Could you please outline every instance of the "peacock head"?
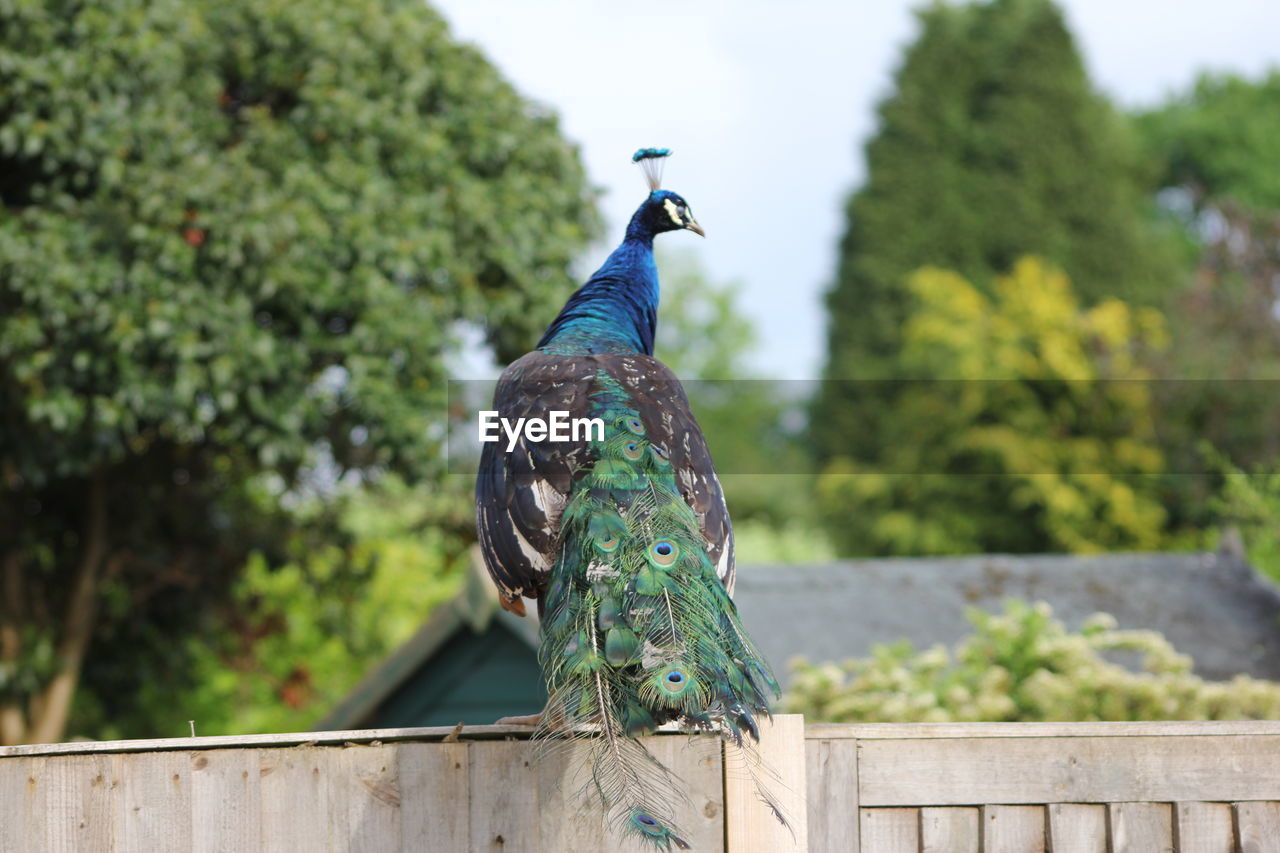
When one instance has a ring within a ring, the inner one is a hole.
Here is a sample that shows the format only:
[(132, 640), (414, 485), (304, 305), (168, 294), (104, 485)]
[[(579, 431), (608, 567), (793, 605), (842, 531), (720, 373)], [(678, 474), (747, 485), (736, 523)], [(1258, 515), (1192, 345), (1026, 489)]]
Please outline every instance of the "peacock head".
[(686, 201), (676, 193), (660, 189), (662, 169), (666, 159), (671, 153), (669, 148), (641, 148), (632, 157), (632, 161), (641, 167), (651, 191), (650, 195), (633, 216), (628, 232), (635, 231), (651, 236), (663, 232), (683, 229), (692, 231), (702, 237), (706, 234), (694, 218)]
[(701, 236), (705, 236), (705, 232), (695, 219), (686, 201), (679, 195), (668, 190), (654, 190), (633, 216), (632, 224), (641, 228), (651, 234), (684, 229), (689, 230)]

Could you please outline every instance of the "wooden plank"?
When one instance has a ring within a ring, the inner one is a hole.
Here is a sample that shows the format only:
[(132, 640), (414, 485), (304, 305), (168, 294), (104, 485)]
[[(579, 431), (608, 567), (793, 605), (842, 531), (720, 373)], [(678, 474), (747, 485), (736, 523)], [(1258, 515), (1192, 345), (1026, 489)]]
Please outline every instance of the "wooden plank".
[(256, 755), (261, 805), (261, 835), (264, 840), (263, 851), (287, 853), (330, 850), (328, 835), (329, 824), (328, 774), (336, 749), (329, 747), (303, 747), (252, 750), (250, 754)]
[(1232, 814), (1230, 805), (1223, 803), (1183, 802), (1175, 805), (1175, 849), (1180, 853), (1234, 853), (1235, 846)]
[[(625, 835), (607, 823), (599, 803), (589, 785), (591, 748), (595, 741), (585, 740), (552, 745), (535, 762), (540, 818), (540, 846), (543, 851), (578, 850), (608, 850), (646, 853), (653, 848)], [(673, 820), (681, 837), (695, 850), (712, 852), (724, 850), (723, 766), (719, 738), (707, 736), (686, 737), (665, 736), (647, 737), (642, 741), (653, 757), (671, 770), (679, 786), (678, 790), (668, 791)]]
[(328, 754), (329, 842), (332, 848), (355, 853), (383, 853), (401, 848), (400, 818), (401, 794), (394, 746), (353, 745), (339, 750), (325, 750)]
[(611, 830), (599, 802), (587, 787), (590, 778), (589, 761), (594, 741), (590, 739), (543, 745), (536, 755), (535, 767), (539, 802), (539, 838), (543, 851), (571, 850), (577, 848), (585, 850), (635, 850), (635, 845), (623, 843), (621, 834)]
[(915, 808), (860, 808), (859, 816), (860, 853), (918, 853), (920, 843), (919, 832), (920, 810)]
[(1169, 803), (1129, 802), (1120, 802), (1108, 805), (1108, 815), (1112, 843), (1115, 850), (1130, 853), (1173, 853), (1173, 812)]
[(943, 808), (922, 808), (920, 819), (920, 853), (980, 853), (980, 821), (978, 808)]
[(27, 779), (26, 821), (27, 835), (31, 851), (47, 852), (45, 825), (50, 818), (49, 803), (51, 766), (46, 762), (32, 759), (28, 764)]
[(117, 794), (120, 806), (120, 838), (122, 850), (155, 853), (185, 853), (193, 849), (192, 817), (191, 761), (189, 755), (179, 752), (166, 752), (138, 756), (114, 755), (121, 784)]
[(1107, 853), (1107, 819), (1106, 806), (1063, 803), (1055, 803), (1048, 806), (1048, 844), (1053, 853)]
[(1280, 721), (1160, 721), (1156, 722), (1126, 722), (908, 723), (868, 723), (834, 724), (812, 723), (807, 726), (807, 738), (824, 740), (851, 739), (868, 740), (918, 738), (1004, 738), (1176, 736), (1181, 737), (1201, 735), (1230, 736), (1280, 736)]
[[(264, 841), (261, 831), (261, 809), (259, 756), (255, 750), (224, 749), (192, 752), (189, 756), (190, 768), (192, 850), (196, 853), (234, 853), (259, 849)], [(147, 761), (147, 756), (129, 756), (130, 761)]]
[(859, 853), (857, 770), (857, 742), (850, 740), (823, 741), (807, 740), (805, 744), (807, 803), (807, 828), (810, 850), (814, 853)]
[[(726, 850), (725, 766), (721, 738), (705, 735), (689, 737), (661, 735), (645, 739), (646, 748), (683, 782), (686, 800), (677, 807), (677, 819), (684, 838), (693, 850), (714, 853)], [(585, 845), (572, 845), (562, 848), (546, 845), (544, 836), (544, 850), (569, 849), (591, 849)], [(638, 846), (636, 850), (651, 853), (652, 847)], [(781, 846), (769, 849), (781, 851), (789, 849)], [(610, 849), (615, 845), (605, 845), (598, 849)], [(745, 850), (763, 849), (748, 846)], [(764, 837), (776, 837), (776, 833)]]
[(862, 806), (1014, 804), (1039, 804), (1056, 802), (1201, 801), (1280, 800), (1280, 737), (1215, 737), (1202, 735), (1183, 738), (1140, 737), (1118, 738), (1003, 738), (876, 740), (859, 742), (859, 779)]
[(981, 808), (983, 853), (1045, 853), (1046, 848), (1045, 829), (1045, 809), (1040, 806), (1020, 806), (986, 805)]
[[(187, 751), (232, 748), (261, 748), (306, 745), (342, 745), (348, 743), (415, 741), (440, 741), (453, 732), (453, 726), (442, 726), (264, 734), (202, 737), (169, 738), (0, 746), (0, 758), (11, 756), (57, 755), (144, 752), (171, 750)], [(478, 725), (465, 727), (463, 736), (468, 739), (527, 739), (533, 730), (530, 726)]]
[(31, 758), (17, 757), (8, 759), (0, 759), (0, 853), (31, 853), (32, 834), (29, 823), (34, 797), (34, 779), (29, 783)]
[(116, 819), (118, 811), (115, 795), (118, 784), (110, 756), (96, 755), (67, 756), (44, 769), (40, 783), (45, 786), (43, 813), (37, 812), (44, 823), (44, 847), (50, 853), (111, 853), (116, 847)]
[(398, 745), (399, 779), (401, 794), (402, 828), (401, 853), (418, 853), (425, 850), (470, 850), (469, 754), (467, 743), (409, 743)]
[(1274, 853), (1277, 839), (1280, 839), (1280, 802), (1239, 802), (1234, 805), (1239, 847), (1240, 853)]
[(472, 850), (500, 850), (504, 853), (538, 853), (540, 826), (538, 779), (534, 770), (528, 744), (484, 741), (469, 744), (470, 766), (468, 795), (472, 804), (469, 830)]
[[(772, 720), (760, 721), (760, 741), (757, 746), (758, 767), (752, 769), (753, 758), (731, 745), (726, 745), (724, 782), (725, 802), (725, 846), (732, 851), (771, 853), (807, 849), (807, 809), (805, 793), (806, 778), (803, 715), (775, 715)], [(791, 827), (783, 826), (758, 796), (757, 783), (761, 784), (778, 803)]]

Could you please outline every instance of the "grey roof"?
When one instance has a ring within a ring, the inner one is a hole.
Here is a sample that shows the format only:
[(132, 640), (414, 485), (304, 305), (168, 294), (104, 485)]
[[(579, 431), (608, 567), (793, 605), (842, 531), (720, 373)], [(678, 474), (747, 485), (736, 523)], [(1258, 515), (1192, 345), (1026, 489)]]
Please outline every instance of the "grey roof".
[(973, 631), (964, 613), (970, 606), (998, 612), (1008, 597), (1047, 602), (1071, 630), (1099, 610), (1114, 615), (1122, 628), (1160, 630), (1180, 652), (1192, 655), (1199, 675), (1219, 681), (1241, 673), (1280, 681), (1280, 589), (1255, 573), (1241, 558), (1223, 553), (1139, 553), (1086, 556), (985, 556), (855, 560), (816, 565), (740, 566), (734, 596), (747, 629), (786, 685), (790, 660), (801, 654), (814, 663), (866, 656), (874, 644), (906, 639), (920, 649), (939, 643), (951, 646)]
[[(1095, 612), (1115, 615), (1121, 628), (1157, 630), (1195, 661), (1198, 675), (1220, 681), (1239, 673), (1280, 681), (1280, 590), (1230, 553), (1137, 553), (1087, 556), (983, 556), (852, 560), (822, 564), (739, 567), (734, 597), (746, 628), (771, 663), (785, 688), (790, 679), (789, 661), (801, 655), (816, 663), (868, 656), (874, 644), (906, 639), (920, 650), (939, 643), (950, 647), (973, 632), (964, 612), (972, 607), (999, 612), (1006, 597), (1049, 602), (1058, 618), (1074, 629)], [(494, 590), (478, 560), (457, 598), (437, 609), (415, 636), (380, 664), (320, 723), (319, 728), (350, 728), (400, 685), (415, 676), (454, 633), (465, 629), (479, 633), (500, 625), (534, 648), (538, 645), (535, 607), (524, 620), (499, 609)]]

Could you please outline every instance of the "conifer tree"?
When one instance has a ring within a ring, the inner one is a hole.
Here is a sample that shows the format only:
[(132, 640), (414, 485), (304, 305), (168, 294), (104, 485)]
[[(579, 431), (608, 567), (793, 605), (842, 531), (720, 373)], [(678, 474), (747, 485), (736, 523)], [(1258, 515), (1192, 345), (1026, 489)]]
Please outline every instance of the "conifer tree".
[(1179, 274), (1164, 239), (1150, 226), (1144, 207), (1144, 180), (1135, 141), (1123, 120), (1091, 86), (1072, 37), (1058, 8), (1049, 0), (994, 0), (980, 4), (933, 4), (920, 13), (921, 35), (906, 53), (891, 95), (880, 105), (880, 129), (866, 147), (867, 181), (849, 200), (835, 283), (827, 298), (830, 318), (827, 366), (812, 416), (816, 450), (823, 464), (843, 458), (874, 469), (898, 434), (894, 421), (895, 379), (902, 379), (903, 330), (912, 304), (905, 284), (911, 272), (927, 265), (954, 271), (989, 295), (996, 277), (1010, 270), (1018, 258), (1032, 253), (1066, 271), (1085, 307), (1113, 297), (1138, 306), (1159, 304)]

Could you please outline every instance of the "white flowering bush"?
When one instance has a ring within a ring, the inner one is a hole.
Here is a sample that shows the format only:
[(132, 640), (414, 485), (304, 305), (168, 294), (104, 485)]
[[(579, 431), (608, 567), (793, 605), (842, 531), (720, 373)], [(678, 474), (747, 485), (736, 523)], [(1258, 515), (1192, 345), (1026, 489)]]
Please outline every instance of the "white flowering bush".
[(1280, 719), (1280, 684), (1240, 675), (1227, 682), (1209, 682), (1195, 675), (1191, 658), (1178, 652), (1158, 631), (1119, 630), (1113, 617), (1103, 613), (1091, 617), (1078, 633), (1069, 632), (1045, 602), (1032, 604), (1010, 600), (1001, 614), (969, 611), (975, 632), (952, 651), (940, 646), (917, 652), (908, 642), (874, 647), (871, 657), (818, 665), (799, 659), (793, 662), (794, 680), (782, 706), (785, 712), (806, 714), (810, 721), (840, 722), (1045, 721)]

